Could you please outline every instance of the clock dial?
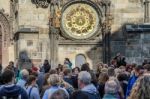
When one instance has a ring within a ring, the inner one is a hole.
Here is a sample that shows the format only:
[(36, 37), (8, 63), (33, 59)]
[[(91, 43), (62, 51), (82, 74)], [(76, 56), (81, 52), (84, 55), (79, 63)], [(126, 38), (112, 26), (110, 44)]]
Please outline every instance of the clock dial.
[(96, 32), (98, 28), (99, 24), (99, 19), (98, 14), (95, 8), (94, 8), (88, 4), (84, 3), (76, 3), (74, 4), (73, 4), (67, 7), (62, 14), (62, 18), (61, 23), (63, 25), (61, 25), (64, 31), (69, 37), (77, 39), (85, 39), (90, 37), (94, 35)]

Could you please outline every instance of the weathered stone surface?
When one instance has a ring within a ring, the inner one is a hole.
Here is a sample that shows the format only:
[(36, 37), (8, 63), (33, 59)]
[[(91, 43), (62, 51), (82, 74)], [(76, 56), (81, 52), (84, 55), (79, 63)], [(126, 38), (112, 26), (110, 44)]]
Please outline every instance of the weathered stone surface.
[[(40, 57), (40, 63), (41, 62), (46, 58), (50, 59), (50, 55), (49, 53), (51, 48), (49, 47), (50, 45), (49, 32), (50, 8), (36, 8), (36, 6), (30, 2), (32, 1), (30, 0), (18, 0), (18, 4), (17, 2), (15, 6), (16, 6), (15, 10), (11, 9), (10, 0), (0, 0), (0, 9), (4, 9), (6, 13), (7, 13), (12, 16), (11, 17), (13, 27), (12, 31), (13, 31), (11, 35), (16, 32), (19, 28), (19, 26), (37, 27), (39, 28), (38, 35), (30, 34), (27, 35), (25, 34), (20, 35), (20, 39), (11, 46), (10, 47), (8, 53), (9, 51), (9, 60), (14, 60), (19, 56), (17, 56), (21, 50), (26, 49), (26, 50), (31, 49), (29, 50), (34, 49), (33, 51), (38, 52), (30, 54), (30, 56), (35, 58)], [(142, 3), (140, 1), (142, 0), (111, 0), (111, 4), (110, 13), (113, 17), (112, 19), (111, 32), (111, 36), (112, 40), (111, 44), (111, 48), (112, 58), (116, 53), (120, 52), (124, 55), (127, 56), (127, 61), (130, 62), (138, 62), (138, 63), (142, 62), (144, 57), (145, 58), (150, 57), (150, 49), (149, 45), (150, 42), (149, 37), (150, 39), (150, 35), (149, 33), (145, 34), (127, 34), (125, 30), (124, 31), (124, 26), (129, 23), (132, 24), (140, 24), (144, 22), (144, 7)], [(62, 44), (58, 46), (58, 63), (64, 64), (63, 63), (63, 61), (65, 57), (66, 57), (70, 58), (73, 63), (74, 65), (75, 63), (75, 59), (76, 55), (80, 54), (84, 54), (85, 55), (88, 62), (90, 63), (91, 67), (95, 65), (97, 62), (102, 61), (102, 46), (96, 46), (99, 44), (93, 44), (93, 46), (90, 40), (89, 45), (87, 43), (85, 44), (79, 45), (71, 43), (67, 44)], [(29, 40), (33, 40), (31, 42), (33, 41), (33, 47), (26, 45), (32, 45)], [(93, 0), (92, 1), (96, 2), (99, 0)], [(101, 40), (97, 42), (102, 42)], [(38, 49), (37, 47), (36, 45), (38, 45)], [(1, 18), (0, 21), (1, 23)], [(65, 37), (64, 40), (66, 39)], [(28, 44), (26, 43), (29, 42)]]

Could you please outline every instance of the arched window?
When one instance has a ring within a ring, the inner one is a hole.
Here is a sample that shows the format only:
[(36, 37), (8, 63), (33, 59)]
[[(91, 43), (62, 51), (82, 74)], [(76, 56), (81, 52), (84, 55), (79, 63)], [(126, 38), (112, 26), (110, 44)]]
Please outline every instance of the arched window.
[(86, 58), (85, 55), (81, 54), (77, 54), (79, 55), (76, 55), (75, 64), (75, 66), (82, 67), (80, 66), (86, 62)]

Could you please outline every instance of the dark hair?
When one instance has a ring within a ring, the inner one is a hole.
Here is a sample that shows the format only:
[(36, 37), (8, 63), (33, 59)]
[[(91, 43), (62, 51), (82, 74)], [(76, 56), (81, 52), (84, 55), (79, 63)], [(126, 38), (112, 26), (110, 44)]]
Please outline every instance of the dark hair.
[(135, 67), (136, 72), (137, 71), (141, 71), (139, 70), (144, 69), (143, 66), (139, 65)]
[(70, 63), (70, 59), (68, 58), (66, 58), (64, 59)]
[(87, 63), (83, 64), (81, 67), (81, 71), (85, 71), (89, 72), (90, 71), (89, 64)]
[(56, 91), (51, 95), (50, 99), (69, 99), (69, 98), (64, 90), (60, 89)]
[(108, 70), (108, 76), (115, 76), (115, 72), (113, 67), (109, 67)]
[(34, 75), (30, 75), (27, 81), (27, 84), (30, 85), (33, 83), (31, 82), (36, 80), (36, 76)]
[(64, 73), (65, 77), (66, 76), (70, 73), (71, 73), (71, 70), (67, 68), (68, 69), (65, 69), (63, 73)]
[(44, 65), (49, 64), (49, 62), (46, 58), (44, 61)]
[(72, 69), (72, 73), (73, 71), (74, 73), (76, 68), (80, 73), (80, 68), (78, 67), (76, 67)]
[(2, 79), (4, 80), (2, 80), (4, 84), (8, 83), (12, 81), (13, 77), (15, 77), (15, 75), (13, 71), (8, 69), (6, 69), (2, 74)]
[(119, 82), (120, 81), (125, 81), (123, 80), (128, 81), (128, 77), (127, 74), (123, 73), (120, 73), (117, 78)]
[(144, 69), (147, 69), (145, 70), (150, 71), (150, 64), (146, 64), (145, 66), (144, 64)]
[(48, 72), (51, 74), (57, 74), (57, 71), (54, 69), (52, 69)]
[(14, 65), (14, 63), (15, 62), (11, 61), (9, 62), (9, 66), (10, 64)]

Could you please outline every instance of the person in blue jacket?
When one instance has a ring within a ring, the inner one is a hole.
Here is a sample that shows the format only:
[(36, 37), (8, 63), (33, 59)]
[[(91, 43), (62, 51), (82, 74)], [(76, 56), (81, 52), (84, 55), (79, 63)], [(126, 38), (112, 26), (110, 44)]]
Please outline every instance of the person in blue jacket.
[(2, 77), (4, 85), (3, 84), (0, 88), (0, 99), (28, 99), (28, 96), (26, 92), (22, 87), (15, 84), (14, 85), (15, 79), (15, 75), (13, 71), (8, 69), (9, 70), (5, 70), (2, 74)]
[(29, 99), (40, 99), (39, 89), (37, 88), (36, 83), (36, 77), (34, 75), (30, 75), (27, 81), (28, 87), (27, 85), (26, 89)]
[(132, 88), (136, 81), (139, 77), (140, 76), (143, 74), (144, 70), (145, 69), (141, 66), (136, 66), (138, 67), (135, 67), (134, 73), (130, 78), (128, 82), (127, 89), (125, 97), (127, 99), (131, 92)]

